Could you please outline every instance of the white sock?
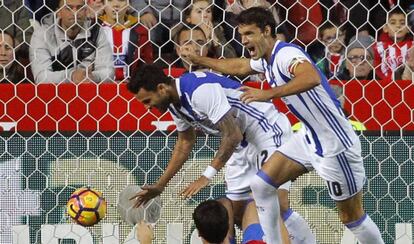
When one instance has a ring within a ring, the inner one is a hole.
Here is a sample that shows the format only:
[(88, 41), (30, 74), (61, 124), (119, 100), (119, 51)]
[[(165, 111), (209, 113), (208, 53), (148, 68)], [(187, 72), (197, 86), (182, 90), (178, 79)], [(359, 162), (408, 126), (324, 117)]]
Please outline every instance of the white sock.
[(291, 242), (291, 244), (316, 244), (316, 238), (314, 234), (311, 230), (308, 224), (304, 218), (296, 212), (289, 208), (286, 212), (282, 213), (282, 217), (284, 221), (286, 227), (289, 233), (289, 237)]
[(355, 236), (361, 244), (384, 244), (381, 234), (377, 226), (367, 214), (365, 213), (359, 220), (346, 224), (345, 224), (347, 228), (351, 230), (351, 231)]
[(278, 186), (273, 184), (270, 178), (263, 171), (259, 171), (252, 179), (250, 186), (253, 194), (253, 197), (256, 203), (259, 220), (263, 230), (264, 234), (264, 239), (267, 244), (281, 244), (281, 237), (279, 221), (280, 211), (278, 196), (276, 191)]

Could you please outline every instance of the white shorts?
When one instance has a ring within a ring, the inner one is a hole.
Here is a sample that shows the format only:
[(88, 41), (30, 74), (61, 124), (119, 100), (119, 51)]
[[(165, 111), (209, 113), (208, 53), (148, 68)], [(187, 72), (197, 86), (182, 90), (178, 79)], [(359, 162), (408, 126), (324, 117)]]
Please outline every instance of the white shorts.
[(356, 141), (352, 147), (345, 151), (333, 157), (321, 157), (314, 152), (314, 147), (309, 139), (307, 138), (306, 131), (301, 129), (301, 130), (295, 133), (289, 141), (277, 149), (282, 154), (300, 164), (309, 171), (315, 169), (320, 177), (324, 180), (328, 188), (329, 193), (332, 199), (336, 201), (342, 201), (348, 199), (359, 192), (362, 189), (366, 179), (365, 172), (361, 155), (361, 146), (359, 141)]
[(361, 146), (358, 140), (351, 148), (333, 157), (321, 157), (315, 154), (316, 159), (313, 164), (314, 167), (320, 177), (324, 180), (331, 198), (336, 201), (342, 201), (348, 199), (361, 191), (365, 183), (366, 179), (365, 171), (361, 154)]
[[(250, 142), (244, 148), (240, 148), (236, 150), (226, 164), (226, 172), (225, 176), (226, 184), (226, 196), (230, 199), (235, 201), (238, 200), (246, 200), (251, 198), (250, 193), (251, 191), (250, 186), (250, 182), (253, 176), (260, 170), (263, 163), (277, 150), (278, 146), (275, 139), (275, 135), (271, 132), (262, 132), (260, 129), (257, 134), (254, 135), (254, 138), (245, 138)], [(283, 133), (280, 139), (281, 145), (287, 143), (291, 138), (293, 134), (292, 132), (290, 123), (288, 119), (285, 115), (282, 114), (273, 121)], [(290, 185), (292, 183), (288, 182), (279, 187), (279, 189), (284, 189), (289, 191)]]
[[(226, 195), (230, 200), (237, 201), (247, 200), (252, 198), (250, 194), (251, 192), (250, 186), (250, 182), (252, 178), (258, 171), (261, 167), (262, 163), (268, 158), (274, 150), (274, 148), (272, 152), (268, 152), (264, 150), (260, 152), (257, 151), (256, 147), (251, 144), (246, 145), (248, 146), (235, 153), (234, 153), (226, 164), (226, 171), (225, 175), (226, 187)], [(291, 182), (289, 181), (279, 187), (279, 189), (283, 189), (289, 191)]]
[(298, 131), (291, 136), (290, 140), (283, 144), (277, 149), (280, 153), (301, 165), (308, 171), (312, 171), (314, 169), (312, 165), (314, 160), (313, 157), (314, 154), (312, 145), (307, 138), (306, 130), (303, 128)]

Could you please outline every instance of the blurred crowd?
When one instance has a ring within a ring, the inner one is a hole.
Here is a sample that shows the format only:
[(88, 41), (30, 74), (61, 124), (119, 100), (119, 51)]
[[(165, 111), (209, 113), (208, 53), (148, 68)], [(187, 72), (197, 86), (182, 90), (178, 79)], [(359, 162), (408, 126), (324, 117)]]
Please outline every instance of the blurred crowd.
[[(7, 83), (116, 82), (127, 80), (132, 72), (143, 63), (156, 63), (166, 68), (178, 68), (186, 66), (179, 57), (180, 53), (179, 47), (196, 40), (200, 54), (216, 58), (248, 57), (248, 53), (243, 46), (237, 30), (236, 16), (242, 11), (253, 6), (261, 6), (270, 10), (278, 24), (277, 31), (278, 39), (303, 46), (324, 74), (330, 79), (347, 80), (413, 80), (414, 72), (414, 49), (413, 45), (414, 17), (414, 5), (412, 1), (384, 0), (379, 1), (359, 0), (278, 0), (92, 0), (3, 0), (0, 6), (0, 83)], [(186, 37), (182, 29), (197, 29), (198, 39)]]

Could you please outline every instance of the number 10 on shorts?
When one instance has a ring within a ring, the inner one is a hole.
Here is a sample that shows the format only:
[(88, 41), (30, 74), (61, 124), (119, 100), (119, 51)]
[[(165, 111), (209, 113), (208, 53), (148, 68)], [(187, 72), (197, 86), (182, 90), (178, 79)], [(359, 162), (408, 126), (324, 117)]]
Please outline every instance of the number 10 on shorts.
[(339, 196), (341, 196), (343, 194), (340, 184), (337, 182), (326, 181), (328, 189), (330, 195)]

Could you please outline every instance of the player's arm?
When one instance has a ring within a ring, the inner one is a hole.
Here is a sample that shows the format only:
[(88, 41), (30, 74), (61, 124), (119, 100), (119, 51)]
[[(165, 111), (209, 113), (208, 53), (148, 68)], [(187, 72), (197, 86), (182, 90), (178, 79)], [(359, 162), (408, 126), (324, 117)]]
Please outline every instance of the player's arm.
[(250, 59), (244, 58), (234, 58), (218, 59), (206, 57), (199, 56), (194, 54), (194, 52), (190, 50), (193, 47), (187, 46), (182, 47), (181, 53), (181, 57), (191, 63), (206, 67), (218, 72), (225, 74), (236, 76), (245, 76), (258, 73), (252, 69), (250, 65)]
[(219, 120), (218, 124), (221, 134), (221, 140), (219, 148), (216, 154), (211, 163), (211, 167), (218, 171), (221, 169), (230, 158), (234, 151), (237, 146), (239, 145), (243, 138), (242, 134), (239, 127), (230, 111), (224, 115), (222, 119)]
[(288, 82), (285, 85), (273, 87), (272, 89), (266, 90), (262, 90), (246, 87), (241, 88), (244, 92), (241, 97), (241, 100), (246, 103), (257, 101), (267, 101), (274, 98), (278, 98), (301, 93), (309, 90), (313, 88), (321, 83), (321, 78), (316, 68), (309, 62), (305, 60), (298, 60), (294, 62), (291, 67), (291, 74), (293, 78)]
[(178, 138), (173, 150), (171, 158), (164, 172), (155, 185), (147, 185), (142, 187), (142, 191), (139, 192), (133, 197), (130, 200), (136, 199), (135, 207), (138, 207), (142, 204), (144, 204), (153, 198), (161, 194), (168, 183), (171, 179), (182, 167), (188, 158), (196, 141), (196, 137), (195, 133), (194, 128), (190, 127), (186, 130), (178, 133)]
[(292, 69), (291, 73), (293, 78), (288, 82), (284, 85), (277, 87), (272, 88), (272, 97), (275, 98), (283, 97), (300, 93), (305, 92), (317, 86), (321, 83), (321, 78), (317, 70), (310, 62), (306, 61), (301, 61), (296, 64)]
[(178, 132), (178, 137), (176, 145), (174, 147), (171, 158), (168, 164), (166, 169), (163, 174), (158, 181), (157, 184), (164, 188), (175, 174), (180, 170), (188, 158), (191, 152), (196, 140), (196, 136), (195, 131), (193, 127), (189, 127), (186, 131)]
[(203, 188), (208, 185), (209, 182), (214, 176), (225, 164), (229, 159), (237, 146), (243, 138), (243, 136), (230, 111), (228, 111), (217, 123), (221, 133), (221, 140), (219, 148), (216, 154), (211, 163), (201, 177), (192, 183), (183, 190), (181, 194), (184, 198), (190, 197), (196, 194)]

